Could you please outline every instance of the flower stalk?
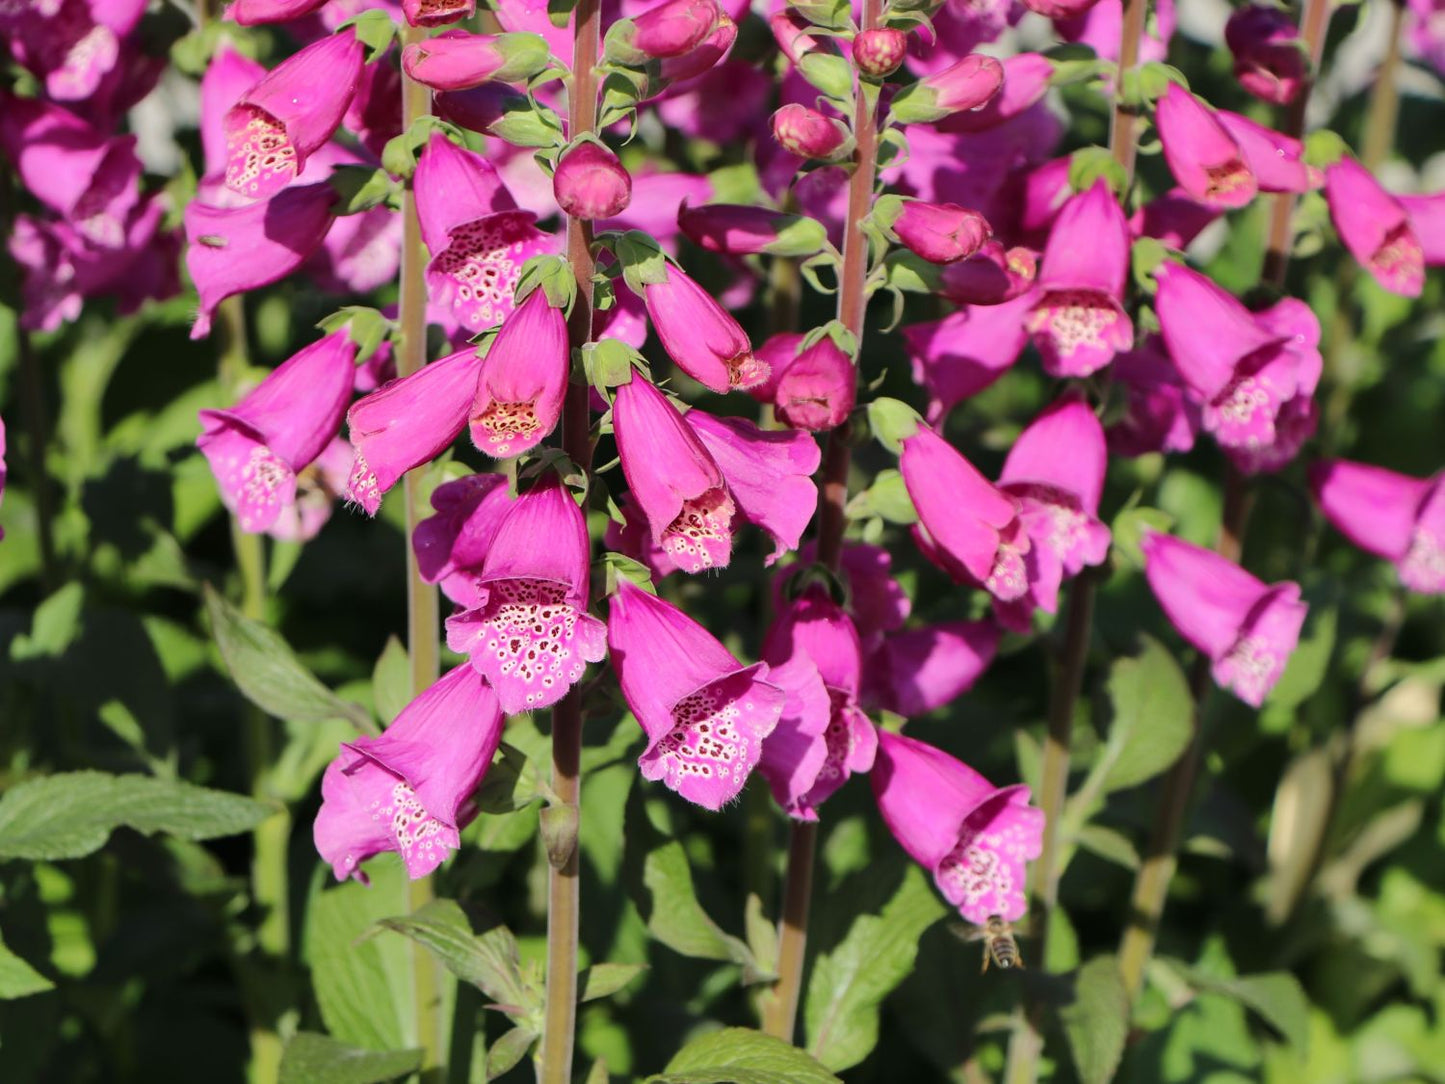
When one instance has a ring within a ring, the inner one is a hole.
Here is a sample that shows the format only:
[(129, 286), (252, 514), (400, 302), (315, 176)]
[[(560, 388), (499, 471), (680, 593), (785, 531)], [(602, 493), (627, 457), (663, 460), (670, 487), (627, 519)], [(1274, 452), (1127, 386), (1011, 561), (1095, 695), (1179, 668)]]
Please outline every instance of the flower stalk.
[[(791, 1043), (802, 986), (817, 837), (817, 822), (795, 821), (791, 824), (782, 913), (779, 921), (778, 979), (764, 1010), (764, 1031)], [(859, 81), (853, 131), (855, 140), (854, 167), (850, 180), (837, 313), (840, 323), (862, 343), (867, 300), (865, 286), (870, 264), (870, 245), (862, 224), (874, 201), (878, 149), (877, 94)], [(818, 514), (818, 560), (832, 572), (838, 572), (841, 557), (850, 464), (849, 425), (846, 421), (830, 433), (823, 457)], [(860, 30), (865, 33), (878, 27), (881, 16), (881, 0), (864, 0)]]
[[(580, 901), (580, 875), (576, 830), (579, 820), (582, 717), (580, 692), (574, 686), (552, 710), (552, 808), (561, 823), (572, 825), (570, 846), (549, 855), (546, 989), (543, 1032), (536, 1075), (540, 1084), (566, 1084), (571, 1078), (575, 1041)], [(597, 131), (597, 89), (595, 68), (600, 49), (601, 0), (580, 0), (574, 11), (574, 59), (568, 94), (570, 136), (574, 139)], [(570, 345), (578, 349), (590, 339), (592, 330), (594, 263), (591, 221), (569, 216), (566, 221), (566, 250), (577, 287), (568, 326)], [(563, 451), (585, 471), (590, 467), (591, 447), (588, 386), (571, 383), (566, 392), (561, 426)]]

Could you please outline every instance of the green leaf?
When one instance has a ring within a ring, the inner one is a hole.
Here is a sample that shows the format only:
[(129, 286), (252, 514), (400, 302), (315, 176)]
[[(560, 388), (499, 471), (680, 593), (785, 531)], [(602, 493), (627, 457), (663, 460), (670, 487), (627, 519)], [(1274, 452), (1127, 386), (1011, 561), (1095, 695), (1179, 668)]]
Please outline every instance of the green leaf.
[(1303, 1052), (1308, 1048), (1310, 1033), (1309, 1004), (1306, 994), (1296, 977), (1286, 972), (1275, 972), (1223, 979), (1210, 976), (1192, 970), (1186, 972), (1186, 979), (1199, 990), (1219, 994), (1236, 1000), (1255, 1012), (1280, 1034), (1288, 1044)]
[(113, 829), (124, 826), (147, 834), (163, 832), (194, 841), (246, 832), (274, 813), (274, 808), (243, 796), (204, 788), (189, 783), (140, 775), (112, 775), (92, 770), (38, 777), (13, 786), (0, 801), (0, 858), (53, 860), (83, 857), (103, 847)]
[[(354, 165), (335, 166), (327, 180), (338, 196), (331, 210), (339, 216), (348, 216), (363, 213), (382, 205), (399, 189), (385, 169)], [(372, 12), (381, 15), (390, 23), (383, 12)]]
[(899, 470), (889, 468), (879, 471), (868, 489), (855, 495), (848, 503), (847, 514), (850, 519), (864, 519), (877, 516), (891, 523), (906, 526), (917, 522), (918, 514)]
[(878, 1040), (879, 1004), (911, 973), (922, 933), (945, 913), (945, 908), (920, 870), (910, 865), (898, 891), (878, 915), (862, 914), (854, 921), (846, 936), (833, 950), (816, 961), (808, 987), (805, 1009), (807, 1048), (824, 1065), (833, 1070), (844, 1070), (864, 1060)]
[(227, 668), (243, 695), (267, 712), (279, 718), (305, 720), (347, 718), (364, 730), (374, 730), (371, 718), (358, 705), (341, 700), (304, 667), (282, 638), (273, 630), (245, 616), (206, 584), (204, 590), (205, 604), (213, 635)]
[(411, 915), (382, 919), (378, 925), (409, 937), (427, 949), (458, 978), (477, 987), (499, 1004), (521, 1010), (516, 1016), (541, 1008), (540, 993), (529, 985), (521, 976), (517, 941), (508, 928), (497, 923), (479, 934), (474, 932), (467, 916), (456, 902), (451, 900), (434, 900)]
[(518, 1064), (538, 1037), (538, 1033), (530, 1028), (514, 1027), (502, 1035), (488, 1050), (486, 1060), (486, 1076), (489, 1081), (501, 1076)]
[(352, 881), (317, 892), (307, 909), (308, 923), (304, 940), (318, 1007), (328, 1032), (340, 1040), (380, 1050), (405, 1048), (412, 1040), (413, 1014), (412, 948), (400, 938), (366, 937), (377, 922), (406, 909), (409, 883), (400, 859), (390, 854), (376, 857), (366, 864), (370, 885)]
[(668, 1064), (663, 1073), (647, 1078), (645, 1084), (839, 1084), (838, 1078), (806, 1053), (777, 1038), (746, 1028), (729, 1028), (706, 1034), (688, 1043)]
[(1089, 961), (1078, 972), (1073, 985), (1073, 998), (1059, 1013), (1081, 1084), (1105, 1084), (1113, 1078), (1122, 1056), (1129, 1025), (1129, 999), (1114, 956), (1102, 956)]
[(378, 716), (385, 723), (392, 722), (411, 699), (411, 673), (408, 653), (398, 637), (391, 635), (373, 669), (372, 680), (373, 699)]
[(621, 990), (640, 974), (649, 969), (643, 964), (613, 963), (598, 963), (590, 966), (581, 972), (579, 1001), (585, 1002), (610, 996)]
[(420, 1049), (389, 1051), (370, 1050), (342, 1043), (323, 1035), (299, 1031), (286, 1046), (280, 1067), (279, 1084), (383, 1084), (416, 1071), (421, 1067), (423, 1055)]
[(14, 953), (0, 939), (0, 1000), (12, 1000), (22, 998), (54, 988), (54, 983), (42, 975), (23, 959)]
[(1193, 706), (1186, 677), (1168, 650), (1147, 635), (1140, 655), (1116, 661), (1106, 684), (1113, 711), (1107, 740), (1093, 771), (1100, 773), (1102, 791), (1108, 792), (1140, 784), (1170, 767), (1186, 749), (1192, 733)]
[(1111, 525), (1112, 546), (1113, 552), (1121, 556), (1137, 569), (1142, 569), (1144, 564), (1140, 543), (1145, 533), (1150, 530), (1166, 532), (1173, 526), (1174, 520), (1167, 512), (1156, 508), (1129, 505), (1118, 514)]

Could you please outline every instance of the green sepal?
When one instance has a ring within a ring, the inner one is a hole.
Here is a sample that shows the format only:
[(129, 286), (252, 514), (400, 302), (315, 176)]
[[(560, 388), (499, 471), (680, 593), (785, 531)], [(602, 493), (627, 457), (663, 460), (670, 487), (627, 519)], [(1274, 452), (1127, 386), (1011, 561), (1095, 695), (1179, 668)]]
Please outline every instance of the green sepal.
[(346, 306), (322, 319), (316, 326), (328, 334), (343, 328), (347, 329), (350, 338), (357, 348), (357, 361), (361, 362), (369, 358), (394, 329), (395, 324), (376, 309), (362, 306)]
[(806, 54), (799, 61), (797, 69), (804, 79), (847, 114), (851, 114), (853, 102), (853, 70), (851, 64), (841, 56), (833, 53), (819, 51)]
[(1122, 197), (1128, 183), (1128, 178), (1123, 168), (1106, 147), (1090, 146), (1076, 151), (1070, 157), (1068, 178), (1071, 189), (1076, 193), (1087, 192), (1101, 176), (1105, 179), (1116, 197)]
[(387, 52), (397, 35), (397, 27), (391, 16), (386, 12), (381, 10), (367, 10), (359, 13), (337, 27), (338, 32), (348, 27), (353, 27), (357, 39), (365, 48), (365, 64), (373, 63)]
[(338, 195), (331, 210), (340, 217), (363, 213), (386, 203), (399, 191), (397, 184), (385, 169), (358, 165), (340, 165), (334, 167), (327, 181)]
[(556, 254), (544, 254), (529, 259), (522, 267), (513, 299), (519, 304), (539, 287), (544, 290), (549, 305), (569, 313), (575, 298), (576, 290), (576, 281), (569, 264), (565, 258)]
[(643, 296), (645, 286), (666, 283), (669, 279), (667, 258), (658, 244), (650, 235), (638, 230), (629, 230), (616, 239), (612, 246), (614, 254), (621, 265), (624, 278), (628, 285), (639, 297)]
[(899, 400), (887, 397), (880, 397), (867, 404), (867, 416), (870, 428), (874, 436), (885, 448), (896, 454), (901, 454), (903, 440), (914, 434), (922, 423), (922, 418), (913, 408)]

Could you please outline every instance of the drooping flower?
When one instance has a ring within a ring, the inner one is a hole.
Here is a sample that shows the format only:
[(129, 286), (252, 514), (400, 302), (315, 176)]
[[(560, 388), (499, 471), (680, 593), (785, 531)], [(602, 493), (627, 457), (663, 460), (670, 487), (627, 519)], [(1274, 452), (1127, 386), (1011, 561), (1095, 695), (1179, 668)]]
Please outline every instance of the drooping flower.
[(289, 187), (270, 199), (234, 208), (217, 208), (193, 200), (185, 210), (184, 219), (187, 242), (186, 265), (199, 294), (199, 310), (190, 334), (193, 340), (208, 336), (214, 311), (224, 298), (274, 283), (297, 269), (320, 245), (336, 219), (331, 210), (337, 194), (329, 184), (321, 183)]
[(489, 680), (507, 714), (536, 710), (558, 702), (581, 677), (588, 663), (600, 661), (606, 651), (604, 624), (588, 614), (589, 540), (584, 516), (566, 487), (551, 473), (512, 501), (496, 527), (475, 581), (477, 605), (446, 620), (449, 648), (469, 655), (472, 665)]
[(568, 149), (559, 160), (553, 177), (554, 195), (564, 215), (589, 221), (617, 216), (629, 205), (632, 193), (632, 178), (611, 150), (595, 141), (585, 140)]
[(412, 543), (421, 576), (427, 583), (439, 583), (444, 594), (464, 609), (474, 609), (480, 606), (483, 598), (477, 583), (483, 563), (504, 517), (511, 506), (506, 477), (500, 474), (473, 474), (444, 483), (433, 491), (430, 502), (436, 514), (420, 521), (413, 532)]
[(494, 691), (470, 666), (460, 666), (447, 673), (410, 703), (380, 737), (362, 737), (342, 745), (341, 753), (326, 769), (322, 782), (323, 803), (314, 825), (314, 845), (340, 881), (352, 877), (367, 882), (359, 864), (375, 854), (393, 850), (400, 855), (412, 880), (431, 874), (460, 843), (459, 831), (477, 812), (470, 798), (481, 782), (499, 745), (504, 719)]
[(1346, 156), (1326, 169), (1324, 189), (1333, 222), (1342, 242), (1360, 264), (1387, 290), (1408, 297), (1418, 297), (1424, 285), (1424, 253), (1407, 212), (1398, 200), (1383, 189), (1369, 171), (1354, 159)]
[(1304, 148), (1301, 141), (1260, 124), (1240, 114), (1218, 109), (1214, 116), (1236, 142), (1250, 172), (1256, 181), (1259, 191), (1301, 193), (1317, 187), (1322, 183), (1322, 174), (1304, 161)]
[(921, 552), (957, 582), (978, 584), (999, 600), (1008, 603), (1023, 597), (1029, 588), (1025, 560), (1032, 544), (1020, 518), (1018, 500), (995, 487), (960, 454), (931, 429), (922, 425), (904, 441), (899, 471), (920, 518), (912, 532)]
[(1309, 65), (1295, 20), (1285, 10), (1256, 4), (1249, 4), (1234, 11), (1225, 26), (1225, 41), (1233, 55), (1235, 75), (1245, 90), (1259, 98), (1281, 106), (1292, 102), (1309, 76)]
[(1056, 613), (1061, 582), (1106, 559), (1111, 533), (1097, 517), (1107, 464), (1105, 432), (1090, 406), (1073, 393), (1051, 404), (1022, 432), (1011, 449), (999, 477), (999, 488), (1019, 500), (1019, 517), (1032, 543), (1026, 561), (1028, 591), (1021, 599), (994, 607), (1005, 625), (1019, 631), (1027, 631), (1034, 606)]
[(721, 469), (694, 430), (662, 394), (638, 374), (629, 383), (617, 388), (613, 410), (615, 433), (622, 469), (633, 497), (647, 519), (653, 540), (684, 571), (692, 573), (725, 566), (731, 561), (733, 518), (737, 509)]
[(570, 358), (565, 317), (562, 310), (551, 305), (544, 289), (535, 289), (504, 321), (484, 359), (470, 416), (472, 442), (485, 453), (497, 459), (514, 457), (534, 447), (556, 428), (567, 387)]
[(787, 694), (768, 680), (769, 668), (764, 662), (744, 667), (718, 640), (678, 609), (624, 580), (610, 602), (607, 643), (624, 696), (647, 736), (648, 746), (638, 763), (644, 779), (661, 780), (685, 799), (715, 811), (737, 796), (761, 757), (763, 741), (777, 726)]
[(313, 43), (288, 58), (242, 95), (223, 120), (227, 143), (226, 185), (250, 198), (263, 199), (277, 194), (300, 175), (308, 157), (331, 138), (344, 117), (359, 84), (363, 62), (363, 47), (351, 27)]
[(952, 203), (930, 203), (918, 200), (904, 201), (902, 212), (891, 227), (904, 245), (924, 259), (937, 264), (951, 264), (971, 256), (991, 237), (992, 231), (982, 215)]
[(346, 495), (372, 516), (379, 509), (382, 497), (407, 471), (431, 461), (458, 436), (467, 423), (483, 361), (470, 345), (407, 376), (393, 380), (353, 404), (347, 414), (348, 436), (356, 452)]
[(695, 281), (675, 266), (668, 264), (666, 281), (646, 284), (641, 292), (650, 319), (668, 355), (689, 375), (715, 392), (724, 393), (732, 389), (749, 389), (763, 383), (769, 375), (766, 364), (755, 357), (749, 338), (735, 319)]
[(227, 14), (240, 26), (253, 26), (290, 21), (311, 14), (322, 6), (327, 0), (235, 0), (227, 9)]
[(1128, 270), (1130, 243), (1128, 224), (1109, 186), (1101, 179), (1086, 191), (1070, 199), (1058, 214), (1042, 257), (1033, 307), (1024, 322), (1041, 354), (1046, 372), (1054, 376), (1087, 376), (1107, 364), (1116, 353), (1132, 348), (1133, 326), (1121, 303)]
[[(817, 807), (852, 775), (865, 772), (872, 768), (877, 743), (875, 729), (858, 705), (862, 676), (862, 656), (859, 635), (847, 615), (822, 590), (812, 587), (787, 606), (769, 630), (763, 649), (763, 659), (775, 670), (804, 658), (819, 673), (828, 696), (826, 725), (813, 741), (823, 747), (824, 755), (809, 785), (779, 800), (786, 813), (800, 820), (817, 820)], [(778, 794), (776, 779), (799, 783), (796, 760), (813, 760), (816, 755), (796, 741), (787, 741), (784, 748), (770, 749), (771, 738), (764, 742), (764, 769)]]
[(1165, 158), (1176, 180), (1191, 197), (1208, 205), (1229, 208), (1241, 207), (1252, 201), (1258, 190), (1258, 184), (1237, 141), (1210, 108), (1177, 83), (1171, 83), (1166, 94), (1157, 101), (1156, 120)]
[(306, 347), (281, 364), (231, 410), (201, 410), (202, 433), (196, 443), (211, 465), (224, 501), (244, 531), (255, 533), (269, 529), (285, 509), (295, 504), (298, 474), (318, 457), (336, 435), (351, 396), (356, 348), (345, 330), (339, 330)]
[(999, 624), (990, 620), (945, 622), (895, 631), (879, 638), (877, 646), (866, 656), (863, 703), (908, 717), (925, 714), (945, 705), (969, 689), (992, 663), (1003, 632)]
[(912, 858), (931, 873), (939, 890), (966, 920), (981, 926), (993, 915), (1011, 922), (1022, 917), (1026, 909), (1026, 863), (1038, 857), (1042, 848), (1044, 813), (1029, 805), (1029, 789), (1021, 784), (997, 789), (975, 770), (940, 750), (912, 738), (884, 731), (878, 734), (877, 760), (870, 778), (881, 815), (894, 836)]
[(1146, 578), (1162, 609), (1181, 636), (1210, 659), (1213, 680), (1253, 707), (1259, 707), (1279, 679), (1298, 640), (1308, 606), (1300, 600), (1300, 587), (1291, 581), (1268, 586), (1220, 554), (1167, 535), (1150, 532), (1142, 541)]
[(772, 337), (757, 350), (757, 356), (768, 364), (771, 372), (767, 382), (750, 390), (756, 399), (773, 404), (777, 419), (791, 428), (825, 432), (839, 425), (850, 415), (856, 400), (857, 368), (852, 359), (826, 334), (807, 349), (802, 348), (804, 335), (784, 332)]
[(988, 241), (973, 255), (945, 267), (939, 274), (939, 294), (959, 305), (999, 305), (1017, 298), (1032, 288), (1037, 276), (1038, 253), (1024, 246), (1016, 246), (1006, 249), (998, 241)]
[(1410, 590), (1426, 594), (1445, 594), (1445, 474), (1423, 479), (1348, 460), (1332, 459), (1311, 464), (1310, 481), (1317, 501), (1326, 518), (1357, 547), (1394, 562), (1401, 583)]
[(683, 419), (718, 467), (738, 513), (749, 522), (763, 529), (774, 540), (775, 548), (764, 564), (771, 565), (784, 553), (796, 548), (817, 506), (818, 490), (812, 479), (822, 458), (818, 445), (809, 432), (764, 430), (743, 418), (719, 418), (694, 408)]
[(927, 389), (929, 400), (926, 417), (931, 424), (937, 424), (956, 404), (988, 388), (1016, 362), (1029, 336), (1024, 323), (1036, 300), (1030, 293), (997, 305), (968, 305), (942, 319), (903, 327), (902, 333), (908, 348), (915, 382)]

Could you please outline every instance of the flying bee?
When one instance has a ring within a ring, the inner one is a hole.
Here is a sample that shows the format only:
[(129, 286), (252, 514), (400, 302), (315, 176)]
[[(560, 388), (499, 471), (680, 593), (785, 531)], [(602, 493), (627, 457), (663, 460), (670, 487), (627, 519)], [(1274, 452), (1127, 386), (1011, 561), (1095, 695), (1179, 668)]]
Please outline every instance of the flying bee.
[(954, 932), (967, 941), (983, 941), (983, 949), (981, 973), (986, 973), (991, 963), (1002, 970), (1024, 969), (1024, 962), (1015, 936), (1013, 924), (998, 915), (991, 915), (982, 927), (954, 927)]

